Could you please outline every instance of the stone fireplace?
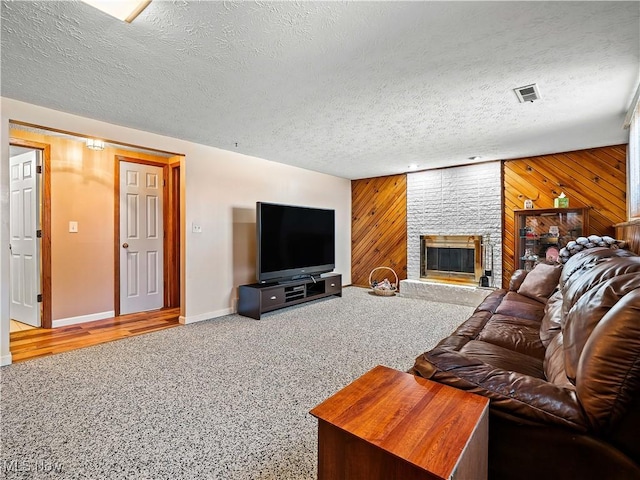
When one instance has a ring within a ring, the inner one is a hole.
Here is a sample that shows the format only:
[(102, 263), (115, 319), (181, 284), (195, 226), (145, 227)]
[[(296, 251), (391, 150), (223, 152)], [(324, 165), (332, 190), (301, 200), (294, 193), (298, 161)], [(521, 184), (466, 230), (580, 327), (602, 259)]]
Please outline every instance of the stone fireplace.
[[(501, 166), (500, 162), (487, 162), (479, 164), (411, 173), (407, 175), (407, 280), (425, 283), (444, 283), (427, 280), (423, 274), (422, 244), (421, 237), (462, 237), (466, 240), (470, 235), (480, 237), (480, 243), (489, 244), (486, 251), (475, 256), (483, 268), (481, 255), (487, 255), (492, 272), (489, 282), (489, 286), (501, 287), (502, 283), (502, 201)], [(450, 281), (452, 286), (462, 283)], [(480, 277), (484, 274), (480, 270)]]
[(483, 266), (482, 235), (420, 235), (420, 279), (430, 281), (472, 285), (478, 285), (483, 272)]
[[(407, 174), (407, 279), (400, 282), (400, 295), (463, 305), (476, 306), (491, 290), (480, 285), (484, 273), (483, 268), (488, 267), (492, 274), (487, 279), (489, 287), (500, 287), (502, 283), (502, 202), (501, 163), (496, 161), (457, 167), (428, 170)], [(444, 239), (440, 245), (433, 243), (424, 244), (423, 238)]]

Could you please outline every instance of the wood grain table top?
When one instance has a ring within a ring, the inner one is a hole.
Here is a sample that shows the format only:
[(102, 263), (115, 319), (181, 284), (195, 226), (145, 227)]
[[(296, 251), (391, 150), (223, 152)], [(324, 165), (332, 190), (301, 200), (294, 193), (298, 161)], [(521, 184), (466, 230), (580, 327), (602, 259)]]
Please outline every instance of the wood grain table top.
[(489, 403), (487, 398), (473, 394), (383, 366), (377, 366), (311, 410), (310, 414), (442, 478), (450, 478), (467, 443)]

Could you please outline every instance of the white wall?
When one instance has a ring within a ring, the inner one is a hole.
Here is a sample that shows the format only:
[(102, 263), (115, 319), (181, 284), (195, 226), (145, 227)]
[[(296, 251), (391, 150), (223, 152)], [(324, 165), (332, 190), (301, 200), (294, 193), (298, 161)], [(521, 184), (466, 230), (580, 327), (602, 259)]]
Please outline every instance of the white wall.
[[(10, 362), (9, 341), (9, 250), (8, 220), (9, 214), (8, 181), (9, 147), (8, 130), (9, 120), (20, 121), (40, 126), (186, 155), (182, 171), (184, 186), (184, 231), (183, 294), (180, 319), (185, 323), (211, 318), (233, 312), (239, 284), (255, 281), (254, 251), (255, 201), (266, 201), (336, 209), (336, 271), (342, 274), (343, 284), (351, 284), (350, 263), (351, 184), (349, 180), (322, 174), (228, 151), (72, 115), (5, 98), (0, 98), (1, 121), (0, 200), (0, 284), (0, 359), (3, 365)], [(202, 233), (191, 233), (192, 223), (202, 225)]]
[(490, 235), (494, 256), (494, 285), (500, 287), (502, 283), (502, 233), (501, 162), (497, 161), (465, 166), (412, 173), (407, 176), (407, 273), (409, 279), (416, 280), (420, 279), (420, 235)]

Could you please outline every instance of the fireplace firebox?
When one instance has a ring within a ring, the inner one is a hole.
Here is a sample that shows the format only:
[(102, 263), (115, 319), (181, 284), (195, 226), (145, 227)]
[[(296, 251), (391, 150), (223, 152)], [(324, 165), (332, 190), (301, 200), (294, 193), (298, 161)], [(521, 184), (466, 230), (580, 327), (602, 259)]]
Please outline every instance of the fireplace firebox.
[(420, 251), (420, 277), (424, 280), (461, 284), (478, 285), (483, 272), (482, 258), (482, 235), (424, 235), (420, 237), (421, 246)]

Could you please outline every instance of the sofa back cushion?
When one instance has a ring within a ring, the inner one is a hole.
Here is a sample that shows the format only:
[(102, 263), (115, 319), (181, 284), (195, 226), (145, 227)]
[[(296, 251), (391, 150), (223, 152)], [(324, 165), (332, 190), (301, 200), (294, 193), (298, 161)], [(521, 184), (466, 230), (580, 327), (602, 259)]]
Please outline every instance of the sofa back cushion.
[[(591, 298), (604, 297), (606, 304), (616, 289), (620, 294), (624, 288), (626, 292), (602, 317), (585, 343), (578, 365), (575, 384), (577, 393), (585, 413), (594, 429), (605, 436), (615, 428), (617, 423), (630, 419), (629, 409), (638, 404), (640, 396), (640, 274), (628, 274), (622, 279), (613, 279), (597, 289), (597, 295)], [(640, 425), (628, 427), (637, 432)]]
[(617, 249), (617, 250), (602, 247), (582, 251), (570, 258), (565, 265), (559, 283), (563, 293), (562, 320), (564, 326), (568, 313), (584, 292), (614, 275), (616, 269), (608, 271), (610, 267), (601, 265), (608, 265), (611, 261), (615, 262), (617, 268), (637, 262), (640, 257), (626, 250)]
[(509, 285), (509, 291), (517, 292), (525, 278), (529, 272), (523, 269), (518, 269), (512, 274)]
[(561, 313), (563, 301), (562, 292), (557, 290), (549, 299), (545, 306), (544, 315), (540, 327), (539, 335), (541, 341), (545, 348), (548, 347), (551, 341), (561, 330)]
[(545, 353), (545, 357), (543, 365), (545, 377), (548, 381), (560, 387), (575, 390), (575, 386), (568, 380), (564, 366), (563, 336), (560, 331), (550, 342), (547, 347)]
[(543, 263), (539, 263), (525, 277), (517, 291), (518, 294), (531, 298), (545, 304), (551, 294), (556, 290), (560, 276), (562, 272), (562, 264), (552, 265)]
[[(579, 362), (583, 353), (584, 347), (598, 324), (602, 319), (620, 299), (630, 292), (640, 287), (640, 275), (636, 273), (626, 273), (609, 279), (597, 284), (580, 296), (575, 302), (566, 316), (563, 328), (565, 361), (565, 368), (569, 379), (575, 383)], [(607, 270), (608, 263), (592, 273), (603, 275)]]
[(581, 251), (570, 258), (564, 265), (563, 271), (560, 277), (559, 284), (560, 288), (564, 288), (570, 281), (580, 275), (585, 270), (606, 259), (621, 257), (636, 257), (634, 253), (624, 249), (613, 249), (605, 247), (596, 247), (590, 249)]

